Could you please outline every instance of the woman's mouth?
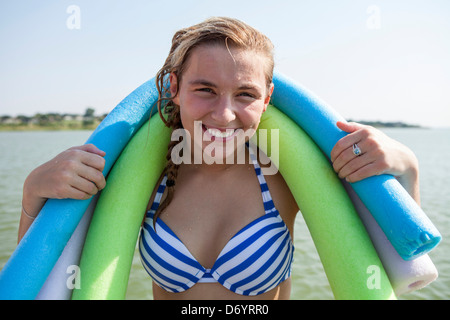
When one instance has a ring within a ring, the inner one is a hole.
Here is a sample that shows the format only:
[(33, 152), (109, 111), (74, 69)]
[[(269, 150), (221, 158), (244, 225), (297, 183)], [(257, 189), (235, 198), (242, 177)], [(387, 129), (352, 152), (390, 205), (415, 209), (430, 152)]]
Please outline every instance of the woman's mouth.
[(234, 137), (238, 131), (237, 129), (231, 128), (221, 129), (213, 127), (210, 127), (206, 125), (202, 124), (203, 131), (211, 138), (224, 140), (228, 140)]

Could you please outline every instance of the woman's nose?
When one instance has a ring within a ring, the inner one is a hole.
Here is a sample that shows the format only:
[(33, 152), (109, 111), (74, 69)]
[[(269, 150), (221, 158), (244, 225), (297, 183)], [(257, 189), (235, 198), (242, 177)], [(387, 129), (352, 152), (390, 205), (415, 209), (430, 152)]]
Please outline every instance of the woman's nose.
[(211, 118), (219, 125), (226, 125), (236, 119), (235, 109), (233, 103), (232, 99), (229, 98), (225, 96), (222, 96), (218, 101), (218, 102), (214, 107), (213, 105), (213, 110), (211, 114)]

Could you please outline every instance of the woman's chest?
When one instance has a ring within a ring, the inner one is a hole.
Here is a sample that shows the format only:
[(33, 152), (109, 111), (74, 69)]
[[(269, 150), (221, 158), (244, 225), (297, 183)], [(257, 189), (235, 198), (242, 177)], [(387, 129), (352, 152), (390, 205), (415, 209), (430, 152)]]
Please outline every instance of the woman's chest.
[(241, 179), (239, 184), (222, 181), (211, 181), (207, 182), (201, 181), (193, 181), (176, 190), (173, 200), (160, 217), (171, 229), (183, 243), (200, 264), (207, 268), (211, 268), (222, 250), (233, 236), (250, 223), (265, 214), (260, 185), (254, 175), (252, 179)]

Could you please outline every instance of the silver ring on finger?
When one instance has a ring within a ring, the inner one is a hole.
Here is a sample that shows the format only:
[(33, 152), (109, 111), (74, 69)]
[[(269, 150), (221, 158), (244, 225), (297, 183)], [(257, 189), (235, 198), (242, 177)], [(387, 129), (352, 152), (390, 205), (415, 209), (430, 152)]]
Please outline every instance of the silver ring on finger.
[(360, 156), (362, 153), (361, 149), (360, 149), (356, 143), (355, 144), (354, 143), (352, 147), (353, 151), (353, 154), (356, 156)]

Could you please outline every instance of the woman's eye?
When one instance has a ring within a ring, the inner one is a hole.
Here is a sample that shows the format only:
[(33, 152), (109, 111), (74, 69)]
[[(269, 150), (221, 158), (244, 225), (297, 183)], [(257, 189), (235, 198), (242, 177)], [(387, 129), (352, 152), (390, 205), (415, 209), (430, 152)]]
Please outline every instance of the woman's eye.
[(243, 92), (239, 94), (239, 96), (253, 98), (255, 98), (255, 95), (252, 94), (247, 92)]
[(200, 88), (195, 91), (209, 93), (214, 93), (214, 91), (210, 88)]

